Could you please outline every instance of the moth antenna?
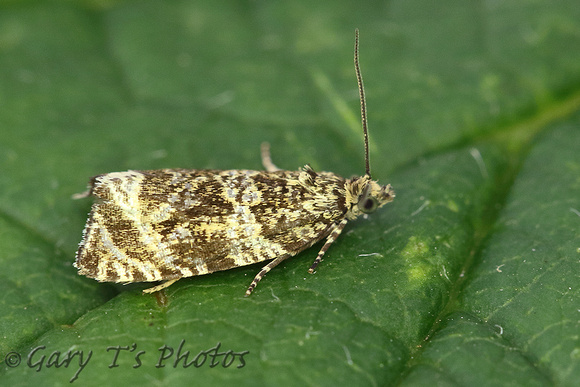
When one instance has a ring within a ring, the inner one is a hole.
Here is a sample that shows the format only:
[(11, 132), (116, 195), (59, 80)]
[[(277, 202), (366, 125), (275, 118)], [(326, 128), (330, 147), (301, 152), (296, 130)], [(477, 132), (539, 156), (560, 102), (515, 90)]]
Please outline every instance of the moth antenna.
[(366, 109), (366, 104), (364, 88), (363, 80), (361, 74), (359, 63), (359, 56), (358, 52), (359, 44), (359, 32), (358, 27), (355, 31), (354, 63), (355, 69), (358, 85), (360, 98), (361, 112), (361, 116), (362, 126), (364, 134), (365, 152), (365, 160), (366, 174), (371, 178), (370, 167), (369, 155), (368, 132), (367, 126), (368, 128)]

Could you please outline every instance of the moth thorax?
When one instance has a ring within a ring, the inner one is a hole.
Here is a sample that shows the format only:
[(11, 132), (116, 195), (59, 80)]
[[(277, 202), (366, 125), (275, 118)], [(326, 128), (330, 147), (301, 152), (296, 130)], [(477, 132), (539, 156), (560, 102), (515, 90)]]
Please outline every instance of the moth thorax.
[(313, 188), (315, 184), (315, 180), (317, 176), (317, 174), (307, 163), (302, 169), (298, 177), (298, 180), (302, 186), (306, 188), (311, 191), (312, 191)]

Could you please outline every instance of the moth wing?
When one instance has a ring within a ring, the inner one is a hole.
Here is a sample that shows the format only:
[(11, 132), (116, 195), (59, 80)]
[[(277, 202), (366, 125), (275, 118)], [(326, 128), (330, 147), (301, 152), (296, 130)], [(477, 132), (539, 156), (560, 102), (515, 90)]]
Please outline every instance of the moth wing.
[[(134, 171), (97, 176), (93, 180), (92, 192), (98, 199), (92, 209), (77, 256), (75, 264), (80, 273), (101, 281), (122, 282), (159, 281), (204, 274), (250, 264), (283, 256), (292, 256), (310, 246), (328, 234), (330, 225), (346, 211), (336, 201), (324, 202), (328, 195), (317, 191), (299, 181), (300, 172), (214, 171), (176, 170)], [(339, 189), (342, 182), (339, 177), (332, 182)]]

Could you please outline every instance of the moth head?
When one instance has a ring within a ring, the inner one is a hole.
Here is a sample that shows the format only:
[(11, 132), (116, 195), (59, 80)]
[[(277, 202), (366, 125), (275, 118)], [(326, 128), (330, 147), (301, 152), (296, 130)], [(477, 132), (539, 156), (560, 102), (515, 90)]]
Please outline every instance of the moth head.
[(362, 177), (356, 177), (347, 181), (345, 185), (346, 190), (347, 218), (353, 219), (363, 214), (368, 214), (372, 213), (384, 205), (392, 201), (395, 196), (394, 192), (390, 185), (382, 186), (376, 181), (373, 181), (370, 176), (366, 175)]

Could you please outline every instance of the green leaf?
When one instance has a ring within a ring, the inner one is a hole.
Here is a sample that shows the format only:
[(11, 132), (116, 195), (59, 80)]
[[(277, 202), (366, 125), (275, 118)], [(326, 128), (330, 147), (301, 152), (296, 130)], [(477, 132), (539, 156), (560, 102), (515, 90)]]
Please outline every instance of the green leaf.
[[(0, 377), (5, 385), (158, 385), (293, 385), (575, 385), (580, 377), (580, 10), (574, 1), (467, 2), (463, 1), (320, 2), (142, 1), (13, 1), (0, 4), (0, 360)], [(352, 52), (356, 27), (360, 29), (360, 55), (367, 96), (373, 177), (395, 187), (396, 200), (373, 215), (349, 223), (340, 238), (331, 246), (315, 275), (307, 274), (321, 243), (278, 266), (262, 280), (250, 298), (242, 296), (261, 264), (180, 280), (160, 294), (142, 295), (148, 284), (114, 285), (78, 276), (72, 264), (91, 200), (71, 200), (95, 174), (132, 169), (181, 168), (260, 169), (259, 143), (269, 141), (275, 164), (292, 171), (305, 164), (347, 177), (364, 172), (363, 144)]]

